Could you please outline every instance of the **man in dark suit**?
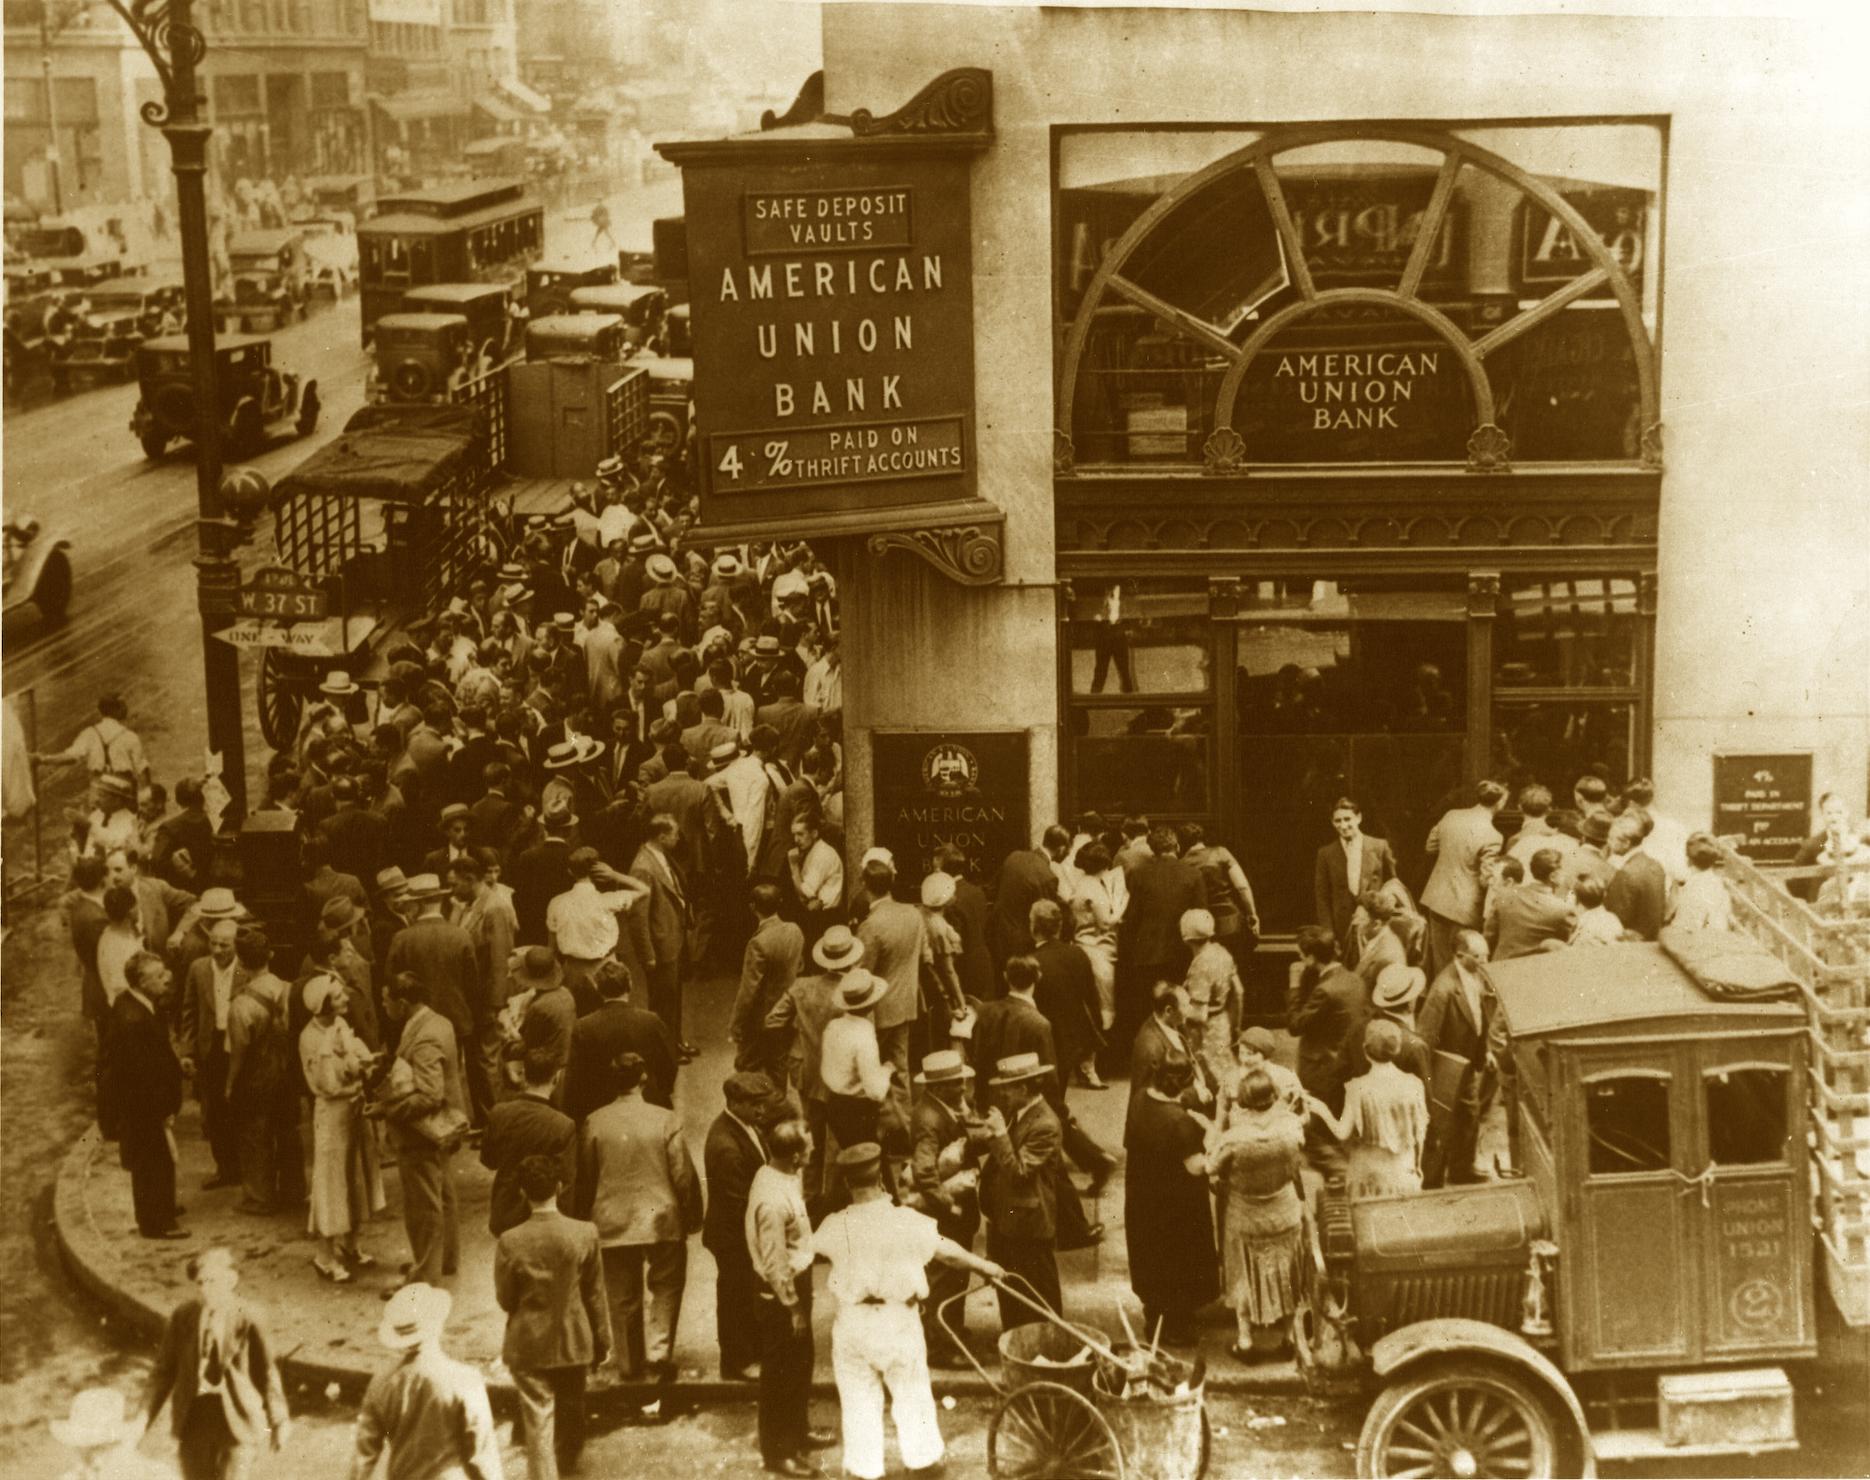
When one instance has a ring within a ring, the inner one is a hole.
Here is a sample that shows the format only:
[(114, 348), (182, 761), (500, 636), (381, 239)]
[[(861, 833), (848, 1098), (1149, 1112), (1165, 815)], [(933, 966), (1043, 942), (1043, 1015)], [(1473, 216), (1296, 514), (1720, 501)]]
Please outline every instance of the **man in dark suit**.
[(789, 1045), (765, 1027), (767, 1016), (790, 990), (801, 968), (805, 946), (802, 927), (780, 917), (781, 895), (777, 885), (762, 882), (751, 889), (751, 906), (758, 923), (744, 951), (740, 981), (730, 1019), (730, 1037), (735, 1049), (735, 1068), (744, 1071), (761, 1071), (770, 1075), (775, 1085), (783, 1087), (785, 1051)]
[[(1369, 988), (1362, 978), (1336, 961), (1335, 941), (1328, 930), (1317, 926), (1302, 927), (1297, 936), (1301, 969), (1287, 990), (1286, 1027), (1298, 1040), (1297, 1076), (1304, 1088), (1338, 1114), (1342, 1111), (1345, 1084), (1363, 1070), (1362, 1035), (1372, 1012)], [(1342, 1169), (1345, 1158), (1337, 1138), (1314, 1117), (1307, 1124), (1307, 1148), (1315, 1164), (1328, 1175)]]
[(1640, 808), (1629, 808), (1610, 825), (1609, 855), (1618, 868), (1605, 893), (1605, 907), (1617, 916), (1628, 930), (1651, 942), (1658, 938), (1667, 910), (1667, 875), (1661, 864), (1639, 848), (1654, 826), (1648, 814)]
[(1036, 901), (1030, 912), (1030, 931), (1035, 943), (1032, 953), (1040, 971), (1034, 1001), (1052, 1026), (1061, 1086), (1094, 1055), (1101, 1037), (1099, 1003), (1090, 958), (1078, 947), (1062, 939), (1065, 915), (1058, 904), (1049, 900)]
[(1456, 938), (1454, 958), (1430, 985), (1417, 1011), (1417, 1032), (1430, 1050), (1434, 1082), (1444, 1079), (1442, 1054), (1465, 1064), (1451, 1104), (1439, 1103), (1431, 1093), (1429, 1138), (1424, 1155), (1424, 1187), (1479, 1180), (1473, 1166), (1479, 1122), (1492, 1093), (1498, 1002), (1487, 968), (1488, 946), (1478, 931), (1461, 931)]
[[(940, 1235), (970, 1251), (980, 1223), (978, 1180), (979, 1147), (985, 1139), (985, 1129), (970, 1123), (967, 1090), (976, 1073), (955, 1050), (942, 1050), (927, 1055), (915, 1080), (918, 1090), (910, 1118), (912, 1205), (935, 1219)], [(967, 1361), (936, 1315), (941, 1305), (967, 1285), (967, 1273), (936, 1259), (927, 1267), (929, 1294), (922, 1307), (922, 1327), (931, 1366), (960, 1367)], [(943, 1317), (958, 1339), (965, 1340), (966, 1312), (964, 1300), (948, 1307)], [(975, 1168), (976, 1184), (968, 1187), (960, 1173)], [(949, 1164), (944, 1168), (943, 1153), (949, 1153)]]
[(962, 948), (956, 967), (964, 996), (984, 1002), (996, 994), (995, 964), (987, 947), (992, 909), (985, 893), (975, 880), (967, 854), (951, 845), (942, 848), (936, 857), (936, 867), (955, 879), (955, 896), (944, 914), (960, 938)]
[[(1042, 1093), (1043, 1080), (1054, 1067), (1035, 1053), (1019, 1053), (998, 1060), (990, 1083), (995, 1102), (988, 1111), (980, 1192), (981, 1209), (988, 1223), (987, 1257), (1010, 1273), (1022, 1276), (1054, 1312), (1064, 1312), (1056, 1261), (1057, 1185), (1061, 1164), (1062, 1128)], [(1002, 1330), (1040, 1319), (1031, 1309), (1002, 1291), (998, 1297)]]
[(760, 1359), (759, 1293), (760, 1280), (754, 1268), (745, 1226), (749, 1192), (755, 1172), (769, 1160), (761, 1132), (766, 1109), (773, 1098), (773, 1087), (763, 1074), (737, 1072), (724, 1081), (725, 1108), (709, 1127), (704, 1146), (704, 1174), (709, 1196), (701, 1237), (717, 1266), (716, 1322), (721, 1378), (731, 1382), (750, 1381), (749, 1367)]
[(1539, 849), (1532, 854), (1529, 864), (1530, 878), (1522, 885), (1495, 884), (1502, 891), (1485, 932), (1493, 959), (1507, 960), (1537, 952), (1549, 941), (1567, 945), (1578, 921), (1575, 908), (1557, 893), (1565, 858), (1558, 849)]
[(148, 1239), (179, 1239), (188, 1236), (177, 1224), (174, 1162), (166, 1127), (182, 1103), (182, 1068), (171, 1047), (166, 1025), (172, 978), (161, 958), (150, 952), (139, 952), (125, 965), (126, 987), (112, 1006), (110, 1063), (104, 1093), (110, 1119), (118, 1129), (123, 1164), (130, 1173), (138, 1232)]
[(528, 1047), (522, 1058), (525, 1087), (523, 1092), (494, 1106), (488, 1118), (480, 1150), (480, 1162), (495, 1174), (490, 1192), (489, 1229), (496, 1238), (527, 1220), (531, 1207), (522, 1188), (520, 1170), (525, 1160), (538, 1155), (553, 1159), (559, 1170), (561, 1188), (569, 1195), (575, 1183), (578, 1153), (576, 1126), (571, 1117), (552, 1105), (551, 1098), (560, 1066), (550, 1048)]
[(649, 1006), (668, 1026), (679, 1056), (692, 1060), (696, 1052), (682, 1034), (682, 973), (685, 962), (691, 907), (684, 880), (674, 857), (680, 838), (679, 824), (670, 814), (660, 813), (651, 817), (649, 838), (637, 851), (630, 873), (651, 891), (645, 904), (649, 955), (644, 965), (648, 982)]
[[(1814, 866), (1827, 857), (1834, 861), (1852, 856), (1859, 845), (1859, 839), (1853, 827), (1849, 804), (1840, 793), (1829, 791), (1819, 797), (1818, 806), (1820, 830), (1801, 845), (1792, 862), (1795, 867), (1806, 868)], [(1820, 876), (1791, 879), (1786, 886), (1795, 897), (1809, 901), (1815, 899), (1824, 879)], [(180, 784), (176, 792), (180, 800)]]
[(469, 807), (468, 837), (471, 846), (493, 849), (503, 861), (507, 858), (514, 839), (525, 821), (524, 806), (510, 796), (511, 772), (505, 761), (495, 760), (482, 767), (482, 794)]
[(316, 835), (324, 840), (330, 865), (336, 870), (363, 880), (372, 879), (378, 871), (393, 860), (387, 825), (382, 817), (362, 805), (359, 787), (353, 777), (339, 777), (332, 784), (333, 811), (318, 824)]
[(1129, 902), (1119, 929), (1116, 1022), (1109, 1039), (1112, 1053), (1126, 1053), (1135, 1030), (1151, 1010), (1152, 988), (1161, 980), (1182, 981), (1191, 957), (1179, 930), (1183, 913), (1206, 906), (1206, 890), (1199, 872), (1180, 858), (1180, 839), (1173, 828), (1158, 825), (1147, 834), (1151, 855), (1138, 863), (1128, 877)]
[(673, 1039), (660, 1016), (631, 1004), (631, 976), (626, 966), (614, 960), (602, 963), (593, 977), (603, 1005), (574, 1023), (563, 1095), (564, 1110), (580, 1124), (592, 1113), (617, 1097), (613, 1063), (623, 1053), (635, 1053), (645, 1060), (644, 1098), (650, 1103), (670, 1109), (678, 1062)]
[(442, 845), (427, 852), (422, 861), (422, 872), (434, 874), (445, 880), (452, 862), (467, 856), (470, 848), (471, 810), (467, 802), (453, 801), (442, 808), (438, 821), (438, 827), (443, 839)]
[(587, 1375), (606, 1360), (611, 1344), (609, 1305), (595, 1226), (567, 1217), (557, 1207), (563, 1172), (556, 1158), (544, 1155), (523, 1157), (517, 1168), (518, 1187), (528, 1203), (528, 1218), (499, 1236), (494, 1255), (495, 1299), (507, 1316), (502, 1355), (517, 1390), (529, 1475), (536, 1478), (576, 1470), (585, 1440), (585, 1392)]
[(1361, 812), (1353, 800), (1341, 797), (1334, 805), (1331, 822), (1337, 840), (1318, 849), (1314, 871), (1315, 923), (1332, 932), (1341, 955), (1348, 952), (1352, 916), (1363, 893), (1377, 889), (1396, 875), (1395, 859), (1387, 841), (1367, 836), (1361, 830)]
[(1039, 978), (1038, 963), (1029, 955), (1017, 955), (1009, 959), (1003, 972), (1004, 995), (981, 1005), (971, 1041), (971, 1055), (976, 1062), (989, 1066), (1001, 1059), (1027, 1053), (1039, 1055), (1044, 1063), (1054, 1063), (1054, 1040), (1051, 1025), (1036, 1004), (1035, 994)]
[(1124, 1143), (1128, 1148), (1138, 1105), (1156, 1078), (1156, 1068), (1169, 1059), (1187, 1060), (1195, 1066), (1194, 1078), (1182, 1096), (1182, 1103), (1207, 1115), (1213, 1114), (1216, 1089), (1203, 1058), (1193, 1051), (1189, 1035), (1195, 1025), (1190, 1023), (1191, 1004), (1185, 987), (1176, 982), (1157, 983), (1152, 1000), (1152, 1012), (1132, 1038), (1129, 1100), (1126, 1112)]
[(1070, 839), (1061, 828), (1047, 828), (1041, 848), (1011, 852), (1003, 861), (995, 884), (992, 911), (987, 923), (987, 944), (997, 979), (1009, 958), (1032, 949), (1029, 923), (1031, 904), (1042, 898), (1058, 899), (1058, 882), (1052, 865), (1054, 846), (1060, 858)]
[(574, 882), (568, 861), (574, 846), (577, 820), (567, 805), (556, 799), (545, 807), (541, 820), (544, 835), (539, 841), (522, 850), (513, 858), (509, 871), (519, 928), (518, 937), (522, 944), (551, 944), (545, 922), (550, 900), (569, 890)]
[(239, 1278), (232, 1253), (216, 1246), (188, 1261), (188, 1274), (198, 1291), (171, 1312), (155, 1365), (146, 1384), (142, 1404), (145, 1425), (153, 1422), (167, 1401), (184, 1480), (216, 1480), (247, 1475), (262, 1444), (278, 1452), (290, 1437), (291, 1425), (283, 1383), (266, 1335), (253, 1313), (233, 1296)]

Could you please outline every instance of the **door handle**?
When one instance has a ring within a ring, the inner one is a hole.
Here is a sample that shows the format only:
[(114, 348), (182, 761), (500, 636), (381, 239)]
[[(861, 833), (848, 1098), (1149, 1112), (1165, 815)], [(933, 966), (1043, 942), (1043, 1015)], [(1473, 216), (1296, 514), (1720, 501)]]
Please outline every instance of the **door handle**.
[(1678, 1192), (1678, 1196), (1686, 1196), (1695, 1191), (1699, 1190), (1701, 1205), (1705, 1211), (1710, 1205), (1709, 1191), (1714, 1181), (1717, 1169), (1715, 1164), (1711, 1159), (1699, 1174), (1691, 1177), (1671, 1167), (1670, 1173), (1683, 1184)]

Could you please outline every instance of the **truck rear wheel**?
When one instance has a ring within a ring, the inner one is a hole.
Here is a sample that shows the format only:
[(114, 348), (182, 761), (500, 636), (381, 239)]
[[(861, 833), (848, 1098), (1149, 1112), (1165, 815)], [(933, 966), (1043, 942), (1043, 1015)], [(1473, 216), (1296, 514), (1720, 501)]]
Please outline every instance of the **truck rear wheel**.
[(1467, 1477), (1495, 1476), (1529, 1480), (1558, 1475), (1560, 1446), (1557, 1427), (1547, 1402), (1534, 1386), (1502, 1365), (1456, 1359), (1410, 1367), (1380, 1393), (1366, 1419), (1357, 1448), (1357, 1475), (1364, 1477), (1437, 1476)]

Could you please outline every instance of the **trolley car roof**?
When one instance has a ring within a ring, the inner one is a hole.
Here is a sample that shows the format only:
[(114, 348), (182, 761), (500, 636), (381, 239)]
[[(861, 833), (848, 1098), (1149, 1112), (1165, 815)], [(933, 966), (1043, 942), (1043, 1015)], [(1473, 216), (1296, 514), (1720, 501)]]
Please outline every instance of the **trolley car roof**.
[[(1713, 1017), (1754, 1021), (1764, 1028), (1803, 1021), (1805, 1008), (1796, 999), (1750, 1000), (1710, 996), (1662, 945), (1632, 942), (1530, 955), (1489, 966), (1510, 1031), (1516, 1038), (1539, 1037), (1579, 1028), (1611, 1028), (1638, 1023)], [(1769, 955), (1737, 935), (1733, 937), (1732, 959), (1763, 979), (1778, 978), (1791, 993), (1794, 981)]]
[(528, 197), (453, 216), (442, 217), (403, 212), (374, 216), (358, 224), (357, 233), (361, 236), (411, 236), (446, 235), (463, 230), (514, 220), (543, 208)]

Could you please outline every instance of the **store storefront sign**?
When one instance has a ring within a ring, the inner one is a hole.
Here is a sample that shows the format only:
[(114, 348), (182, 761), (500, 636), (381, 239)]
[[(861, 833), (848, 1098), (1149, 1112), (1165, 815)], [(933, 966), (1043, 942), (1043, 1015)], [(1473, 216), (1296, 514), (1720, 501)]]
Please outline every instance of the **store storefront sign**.
[[(1649, 194), (1639, 189), (1608, 186), (1582, 186), (1561, 190), (1560, 195), (1591, 225), (1640, 293), (1643, 278)], [(1532, 292), (1545, 292), (1591, 269), (1590, 259), (1571, 228), (1536, 201), (1529, 198), (1521, 202), (1518, 263), (1521, 285)]]
[(968, 155), (849, 147), (836, 151), (776, 138), (717, 160), (683, 157), (704, 520), (776, 516), (957, 500), (973, 493), (973, 324)]
[(963, 851), (976, 880), (992, 880), (1008, 853), (1030, 846), (1028, 744), (1024, 731), (944, 732), (878, 730), (872, 733), (874, 828), (877, 843), (892, 850), (900, 878), (916, 882), (933, 868), (937, 851), (950, 845)]
[(1713, 832), (1753, 862), (1790, 862), (1808, 837), (1812, 815), (1812, 755), (1808, 752), (1769, 754), (1717, 754), (1713, 759)]

